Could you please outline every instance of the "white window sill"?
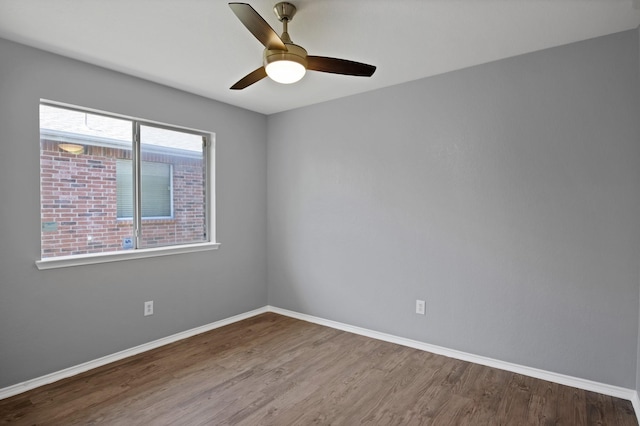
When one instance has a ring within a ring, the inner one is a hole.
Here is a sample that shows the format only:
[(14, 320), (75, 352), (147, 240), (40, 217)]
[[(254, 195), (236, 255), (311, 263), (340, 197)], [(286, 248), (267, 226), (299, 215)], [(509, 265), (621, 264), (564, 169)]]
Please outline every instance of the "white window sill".
[(190, 244), (175, 246), (151, 248), (147, 249), (127, 250), (114, 252), (67, 256), (63, 256), (43, 259), (35, 262), (36, 266), (40, 270), (52, 269), (94, 264), (129, 260), (170, 255), (198, 252), (218, 249), (220, 243), (206, 243)]

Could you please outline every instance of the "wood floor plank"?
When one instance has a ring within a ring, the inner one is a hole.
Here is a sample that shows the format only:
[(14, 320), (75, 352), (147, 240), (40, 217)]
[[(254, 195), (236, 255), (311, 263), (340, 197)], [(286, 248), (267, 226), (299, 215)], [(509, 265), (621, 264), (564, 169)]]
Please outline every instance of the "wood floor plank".
[(577, 424), (581, 425), (585, 425), (587, 421), (586, 399), (584, 391), (570, 387), (562, 386), (558, 388), (557, 409), (557, 424), (562, 425), (573, 425)]
[(503, 396), (501, 403), (498, 409), (498, 417), (510, 422), (506, 424), (528, 424), (528, 417), (529, 405), (532, 394), (532, 388), (535, 384), (535, 379), (518, 374), (513, 374), (507, 386), (506, 392)]
[(554, 403), (557, 397), (558, 389), (558, 384), (542, 380), (536, 380), (532, 387), (532, 391), (528, 409), (528, 423), (533, 425), (548, 426), (556, 425), (557, 413), (557, 404)]
[[(296, 423), (300, 424), (311, 423), (316, 412), (320, 413), (332, 410), (345, 399), (345, 393), (348, 393), (356, 382), (371, 369), (371, 361), (367, 356), (375, 341), (358, 336), (356, 340), (348, 332), (337, 335), (340, 350), (323, 356), (324, 362), (319, 363), (308, 357), (299, 361), (304, 371), (296, 376), (291, 386), (269, 389), (278, 396), (270, 404), (267, 410), (271, 419), (262, 418), (259, 413), (246, 419), (246, 424), (254, 424), (258, 420), (263, 424), (289, 424)], [(286, 410), (286, 407), (297, 406), (297, 410)]]
[(507, 383), (512, 373), (501, 370), (486, 367), (476, 364), (471, 364), (467, 380), (457, 392), (462, 396), (473, 398), (475, 403), (472, 411), (462, 424), (475, 425), (484, 425), (491, 424), (497, 417), (497, 412), (506, 390), (505, 384)]
[(637, 425), (632, 403), (626, 401), (364, 337), (271, 313), (267, 313), (146, 352), (4, 400), (0, 400), (0, 424), (25, 425), (135, 425), (139, 424), (204, 425), (406, 425)]

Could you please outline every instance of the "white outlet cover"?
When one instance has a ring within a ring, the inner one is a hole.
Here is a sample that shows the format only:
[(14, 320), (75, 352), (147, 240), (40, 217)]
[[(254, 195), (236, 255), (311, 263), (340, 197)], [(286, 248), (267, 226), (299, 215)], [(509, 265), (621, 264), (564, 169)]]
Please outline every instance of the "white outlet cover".
[(144, 303), (144, 316), (154, 315), (153, 314), (153, 309), (154, 311), (153, 305), (153, 301), (148, 301)]
[(425, 314), (425, 306), (426, 304), (424, 300), (416, 300), (416, 314), (426, 315)]

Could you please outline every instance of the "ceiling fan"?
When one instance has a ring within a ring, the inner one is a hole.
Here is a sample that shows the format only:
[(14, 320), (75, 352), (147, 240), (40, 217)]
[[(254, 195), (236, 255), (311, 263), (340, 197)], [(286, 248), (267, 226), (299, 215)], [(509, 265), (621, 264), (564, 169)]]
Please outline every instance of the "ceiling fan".
[(262, 66), (247, 75), (234, 84), (230, 89), (235, 90), (241, 90), (268, 76), (276, 82), (287, 84), (299, 81), (305, 74), (306, 70), (310, 70), (345, 75), (370, 77), (376, 70), (375, 66), (347, 60), (320, 56), (309, 56), (304, 48), (293, 43), (288, 33), (288, 24), (296, 13), (296, 8), (293, 4), (286, 2), (279, 2), (274, 7), (274, 12), (279, 20), (283, 23), (283, 32), (280, 37), (272, 28), (248, 3), (228, 3), (231, 9), (245, 26), (265, 47)]

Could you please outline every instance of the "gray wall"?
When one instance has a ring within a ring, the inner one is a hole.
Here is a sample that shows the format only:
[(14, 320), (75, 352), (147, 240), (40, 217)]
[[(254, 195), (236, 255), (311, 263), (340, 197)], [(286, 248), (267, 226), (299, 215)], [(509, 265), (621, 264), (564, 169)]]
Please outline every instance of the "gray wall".
[[(638, 338), (640, 227), (640, 149), (638, 51), (638, 32), (634, 30), (513, 58), (279, 114), (268, 118), (268, 269), (269, 301), (272, 305), (493, 358), (624, 387), (635, 388)], [(427, 299), (427, 316), (414, 314), (415, 299)]]
[[(267, 301), (266, 270), (266, 117), (172, 89), (9, 42), (0, 39), (0, 388), (182, 331), (264, 306)], [(215, 251), (44, 271), (37, 270), (33, 262), (40, 256), (38, 103), (43, 98), (179, 125), (216, 132), (217, 233), (221, 248)], [(143, 317), (144, 300), (155, 300), (155, 316)]]

